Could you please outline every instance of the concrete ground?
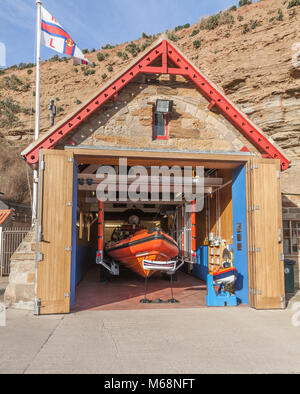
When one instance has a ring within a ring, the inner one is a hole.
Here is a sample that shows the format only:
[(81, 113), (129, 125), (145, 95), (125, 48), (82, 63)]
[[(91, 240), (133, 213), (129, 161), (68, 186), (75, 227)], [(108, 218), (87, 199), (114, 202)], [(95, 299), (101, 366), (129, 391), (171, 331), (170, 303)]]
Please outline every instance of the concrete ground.
[(128, 373), (132, 374), (203, 373), (300, 373), (300, 305), (296, 310), (288, 309), (284, 311), (256, 311), (249, 308), (213, 308), (119, 311), (83, 311), (64, 316), (33, 316), (31, 312), (12, 310), (7, 310), (7, 327), (0, 327), (0, 373)]

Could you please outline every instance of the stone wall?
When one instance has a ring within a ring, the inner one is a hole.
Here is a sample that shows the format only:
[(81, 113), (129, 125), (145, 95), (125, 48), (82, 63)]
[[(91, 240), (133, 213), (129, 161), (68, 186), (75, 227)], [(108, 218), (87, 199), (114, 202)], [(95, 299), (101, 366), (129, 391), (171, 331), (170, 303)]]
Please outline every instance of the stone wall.
[[(192, 83), (180, 76), (169, 76), (149, 77), (133, 82), (126, 86), (120, 94), (116, 103), (110, 102), (106, 104), (81, 127), (79, 131), (74, 133), (71, 138), (77, 145), (110, 146), (161, 149), (215, 151), (239, 151), (246, 145), (251, 152), (258, 154), (257, 149), (219, 113), (209, 110), (207, 100), (200, 94)], [(168, 140), (153, 140), (153, 107), (158, 98), (172, 100), (174, 101), (174, 108), (168, 119), (168, 130), (169, 136)]]
[(30, 231), (26, 236), (11, 258), (11, 270), (9, 278), (9, 284), (5, 292), (5, 304), (9, 307), (21, 309), (28, 309), (33, 310), (34, 306), (34, 294), (35, 272), (35, 231)]

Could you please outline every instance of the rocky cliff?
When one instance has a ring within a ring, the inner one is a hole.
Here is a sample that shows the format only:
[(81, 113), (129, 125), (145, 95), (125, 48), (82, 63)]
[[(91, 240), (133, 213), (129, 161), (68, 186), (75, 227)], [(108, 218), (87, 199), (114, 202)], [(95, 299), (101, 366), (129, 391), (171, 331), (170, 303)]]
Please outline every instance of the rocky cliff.
[[(240, 106), (243, 111), (283, 148), (297, 168), (300, 158), (300, 34), (299, 30), (300, 16), (300, 0), (262, 0), (254, 4), (228, 10), (201, 20), (193, 26), (183, 25), (168, 32), (169, 37), (200, 69), (208, 78), (221, 87), (231, 100)], [(94, 63), (94, 67), (74, 66), (72, 60), (53, 58), (41, 65), (41, 132), (48, 130), (49, 120), (48, 106), (50, 98), (54, 98), (58, 111), (56, 122), (74, 110), (82, 102), (98, 91), (100, 86), (126, 65), (141, 51), (147, 48), (156, 37), (144, 36), (133, 43), (126, 43), (113, 47), (109, 45), (105, 49), (92, 51), (86, 56)], [(15, 155), (33, 139), (34, 117), (33, 113), (35, 69), (32, 65), (22, 65), (5, 70), (0, 76), (0, 137), (1, 141), (0, 162), (1, 191), (6, 193), (7, 198), (15, 200), (28, 200), (29, 196), (27, 182), (22, 181), (26, 173), (26, 164)], [(11, 173), (15, 174), (15, 182), (11, 181)], [(23, 190), (18, 192), (22, 184)], [(9, 168), (10, 174), (6, 175)]]

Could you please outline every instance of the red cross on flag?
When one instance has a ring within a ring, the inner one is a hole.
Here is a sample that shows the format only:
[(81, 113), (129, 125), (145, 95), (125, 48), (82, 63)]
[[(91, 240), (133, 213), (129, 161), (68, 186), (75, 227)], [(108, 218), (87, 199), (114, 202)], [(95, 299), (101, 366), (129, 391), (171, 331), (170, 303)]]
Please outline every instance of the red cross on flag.
[(62, 27), (52, 15), (43, 7), (41, 7), (41, 43), (47, 47), (52, 49), (60, 53), (65, 54), (71, 56), (82, 64), (90, 64), (87, 58), (78, 47), (69, 35)]

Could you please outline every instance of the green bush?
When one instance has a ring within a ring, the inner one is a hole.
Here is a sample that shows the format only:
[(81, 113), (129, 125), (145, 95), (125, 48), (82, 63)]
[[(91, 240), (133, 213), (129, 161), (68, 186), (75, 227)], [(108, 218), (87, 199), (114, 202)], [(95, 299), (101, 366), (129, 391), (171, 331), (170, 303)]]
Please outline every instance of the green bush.
[(228, 11), (233, 12), (231, 11), (236, 11), (237, 10), (237, 6), (233, 5), (235, 6), (230, 7)]
[(154, 35), (151, 37), (150, 37), (147, 39), (146, 40), (141, 46), (141, 51), (143, 51), (148, 47), (155, 41), (157, 37)]
[(129, 55), (128, 57), (127, 53), (124, 52), (122, 56), (122, 59), (125, 61), (129, 59)]
[(198, 34), (200, 30), (198, 29), (194, 29), (191, 34), (190, 37), (192, 37)]
[(147, 41), (142, 44), (140, 49), (142, 50), (140, 51), (143, 51), (148, 47), (150, 46), (152, 42), (148, 41)]
[(82, 50), (83, 55), (84, 54), (88, 54), (89, 52), (90, 51), (86, 48)]
[(1, 85), (2, 88), (17, 91), (25, 91), (29, 90), (30, 86), (29, 84), (24, 84), (17, 76), (13, 74), (14, 75), (4, 77), (2, 80)]
[(17, 113), (21, 112), (21, 109), (20, 105), (9, 98), (9, 99), (4, 100), (0, 100), (0, 128), (6, 127), (8, 126), (12, 126), (16, 123), (17, 123), (19, 119), (16, 115)]
[(176, 32), (190, 27), (190, 24), (188, 23), (184, 25), (180, 25), (176, 27), (175, 26), (175, 30)]
[(240, 22), (244, 20), (244, 17), (241, 15), (240, 14), (237, 18), (239, 22), (240, 20)]
[(108, 43), (108, 45), (107, 43), (104, 47), (103, 45), (102, 48), (103, 50), (108, 49), (113, 49), (115, 46), (112, 45)]
[(118, 57), (122, 57), (123, 53), (120, 51), (116, 53), (118, 54), (117, 55)]
[(202, 43), (198, 40), (195, 40), (193, 43), (194, 48), (196, 48), (196, 49), (200, 48), (201, 44)]
[(141, 50), (136, 44), (132, 42), (133, 43), (128, 44), (125, 48), (125, 52), (126, 51), (132, 54), (133, 57), (136, 57), (139, 52), (140, 54)]
[(215, 14), (217, 15), (213, 15), (207, 18), (205, 18), (200, 21), (200, 29), (207, 30), (214, 30), (219, 24), (219, 14)]
[(235, 21), (235, 20), (231, 12), (227, 11), (224, 11), (206, 18), (204, 18), (200, 21), (200, 25), (199, 26), (201, 30), (213, 30), (219, 26), (222, 25), (232, 25)]
[(109, 72), (113, 72), (113, 68), (110, 64), (107, 68), (107, 69)]
[(20, 64), (19, 62), (18, 69), (20, 70), (24, 70), (25, 69), (27, 64), (22, 62)]
[(250, 29), (248, 24), (244, 24), (243, 27), (242, 34), (246, 34), (246, 33), (250, 32)]
[(79, 105), (83, 102), (82, 101), (77, 99), (77, 100), (74, 101), (75, 104)]
[(64, 108), (60, 106), (60, 107), (57, 108), (57, 114), (62, 113), (60, 112), (64, 112)]
[(21, 113), (28, 114), (32, 113), (31, 109), (26, 108), (22, 108), (19, 103), (18, 103), (11, 98), (8, 98), (4, 100), (0, 100), (0, 128), (10, 126), (16, 125), (19, 120), (17, 114)]
[(168, 39), (174, 42), (176, 42), (182, 38), (178, 36), (177, 36), (173, 33), (169, 33), (168, 35)]
[(29, 75), (33, 73), (33, 70), (32, 69), (28, 69), (27, 72), (28, 76)]
[(250, 24), (251, 22), (251, 27), (253, 30), (257, 28), (255, 27), (261, 26), (261, 23), (258, 21), (257, 20), (253, 21), (251, 19)]
[(84, 71), (84, 76), (94, 75), (95, 74), (95, 70), (92, 69), (88, 69)]
[(99, 62), (106, 60), (105, 59), (105, 55), (104, 57), (103, 53), (97, 53), (97, 58)]
[(233, 15), (228, 11), (225, 11), (220, 13), (219, 21), (219, 25), (230, 25), (234, 24), (235, 20)]
[(55, 55), (49, 59), (50, 62), (54, 62), (59, 61), (59, 56), (57, 55)]
[(33, 63), (22, 63), (24, 62), (20, 63), (19, 64), (17, 67), (14, 68), (19, 68), (17, 69), (21, 70), (27, 69), (35, 67), (35, 64)]
[(277, 19), (278, 21), (282, 21), (283, 19), (283, 13), (281, 9), (278, 9), (278, 15)]
[(289, 9), (293, 7), (298, 6), (300, 5), (300, 0), (291, 0), (288, 5), (287, 8)]
[(252, 0), (240, 0), (239, 3), (239, 7), (242, 7), (243, 6), (252, 4)]
[(102, 73), (102, 78), (104, 81), (107, 77), (107, 74), (105, 73), (103, 75)]

